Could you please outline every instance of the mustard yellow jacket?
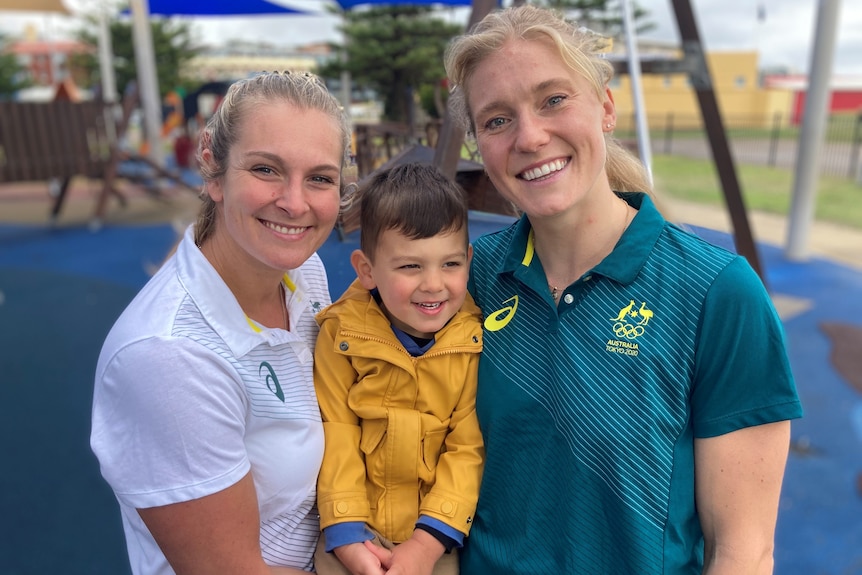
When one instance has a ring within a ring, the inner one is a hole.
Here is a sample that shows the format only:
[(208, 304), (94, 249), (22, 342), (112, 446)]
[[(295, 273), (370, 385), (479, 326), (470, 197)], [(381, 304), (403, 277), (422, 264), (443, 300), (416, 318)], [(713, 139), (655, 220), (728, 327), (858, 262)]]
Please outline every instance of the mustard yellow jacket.
[(469, 296), (462, 308), (436, 336), (435, 343), (422, 357), (412, 357), (394, 336), (390, 323), (369, 292), (355, 281), (340, 299), (317, 315), (321, 328), (316, 347), (314, 378), (325, 432), (325, 451), (318, 483), (318, 505), (322, 528), (346, 521), (362, 521), (395, 543), (409, 539), (420, 514), (435, 518), (465, 534), (469, 532), (476, 505), (484, 457), (483, 442), (475, 411), (477, 369), (482, 343), (481, 314)]

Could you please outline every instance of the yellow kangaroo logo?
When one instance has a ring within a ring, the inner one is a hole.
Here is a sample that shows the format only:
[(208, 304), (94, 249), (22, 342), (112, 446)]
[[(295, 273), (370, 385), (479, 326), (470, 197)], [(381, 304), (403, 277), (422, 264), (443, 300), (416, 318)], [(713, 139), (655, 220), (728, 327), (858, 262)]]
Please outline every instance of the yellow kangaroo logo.
[(620, 310), (619, 315), (615, 318), (609, 318), (613, 321), (623, 321), (625, 318), (634, 307), (635, 305), (635, 301), (630, 299), (630, 304)]
[(653, 316), (654, 315), (653, 311), (645, 307), (646, 306), (645, 302), (642, 302), (639, 311), (639, 313), (642, 319), (637, 323), (640, 325), (646, 325)]

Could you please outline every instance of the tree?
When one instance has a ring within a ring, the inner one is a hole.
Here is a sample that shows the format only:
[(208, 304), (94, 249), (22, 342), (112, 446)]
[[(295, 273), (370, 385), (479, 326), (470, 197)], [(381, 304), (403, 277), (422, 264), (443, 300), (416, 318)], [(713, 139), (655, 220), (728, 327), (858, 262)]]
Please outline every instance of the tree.
[[(621, 38), (624, 34), (622, 14), (622, 2), (618, 0), (544, 0), (545, 5), (563, 12), (571, 20), (584, 27), (588, 28), (608, 37)], [(632, 18), (634, 22), (636, 31), (639, 34), (655, 29), (655, 23), (643, 21), (649, 16), (649, 12), (632, 1)]]
[(8, 40), (4, 35), (0, 34), (0, 99), (4, 99), (11, 98), (17, 92), (22, 89), (29, 87), (31, 84), (27, 76), (26, 70), (21, 66), (15, 54), (7, 51), (8, 47)]
[[(180, 73), (182, 66), (200, 52), (200, 48), (194, 45), (190, 24), (169, 19), (152, 19), (150, 23), (157, 67), (157, 77), (162, 97), (177, 87), (187, 87)], [(129, 83), (137, 80), (137, 73), (131, 22), (114, 20), (109, 26), (114, 58), (113, 59), (118, 92), (122, 94)], [(100, 72), (99, 63), (95, 55), (83, 55), (75, 62), (87, 70), (89, 80), (92, 86), (99, 85)], [(97, 44), (94, 19), (87, 28), (80, 29), (77, 33), (78, 39), (96, 48)]]
[(414, 95), (425, 87), (437, 85), (444, 78), (443, 55), (446, 46), (453, 36), (463, 31), (462, 25), (450, 24), (433, 16), (432, 7), (425, 5), (380, 5), (365, 9), (344, 12), (344, 23), (341, 30), (346, 40), (346, 46), (332, 45), (344, 54), (345, 58), (331, 61), (321, 67), (319, 75), (329, 78), (338, 78), (342, 71), (348, 71), (355, 87), (376, 92), (384, 100), (384, 118), (405, 123), (412, 119)]

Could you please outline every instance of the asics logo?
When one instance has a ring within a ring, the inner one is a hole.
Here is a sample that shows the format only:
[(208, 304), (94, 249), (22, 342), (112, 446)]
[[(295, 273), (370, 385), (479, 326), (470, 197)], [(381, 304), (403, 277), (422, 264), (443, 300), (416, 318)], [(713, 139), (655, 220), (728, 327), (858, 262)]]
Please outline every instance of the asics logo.
[(285, 398), (284, 394), (273, 368), (268, 362), (264, 361), (259, 365), (259, 376), (266, 368), (267, 374), (265, 380), (266, 385), (269, 390), (276, 395), (280, 401), (284, 402)]
[(502, 302), (505, 304), (511, 302), (512, 304), (504, 307), (490, 314), (484, 321), (484, 327), (489, 331), (498, 331), (505, 327), (513, 318), (516, 312), (519, 300), (518, 296), (516, 295)]

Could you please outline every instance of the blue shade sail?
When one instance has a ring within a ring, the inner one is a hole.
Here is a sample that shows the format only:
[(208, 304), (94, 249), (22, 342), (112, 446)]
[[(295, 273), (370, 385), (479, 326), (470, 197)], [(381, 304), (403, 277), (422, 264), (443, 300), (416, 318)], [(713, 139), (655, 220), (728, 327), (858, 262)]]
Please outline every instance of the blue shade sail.
[[(327, 2), (322, 0), (320, 4), (321, 11), (310, 11), (285, 6), (263, 0), (149, 0), (149, 11), (150, 15), (175, 16), (234, 16), (264, 14), (316, 14), (323, 13), (323, 9)], [(473, 0), (336, 0), (337, 4), (344, 10), (349, 10), (359, 5), (434, 4), (453, 6), (470, 6)], [(124, 13), (130, 12), (126, 9)]]
[(288, 7), (262, 0), (149, 0), (149, 11), (150, 15), (175, 16), (233, 16), (263, 14), (311, 14), (311, 12)]
[(415, 5), (420, 4), (424, 5), (433, 4), (438, 4), (452, 6), (470, 6), (473, 0), (414, 0), (410, 1), (396, 0), (337, 0), (337, 2), (343, 9), (347, 10), (360, 5), (384, 5), (407, 4), (411, 4)]

